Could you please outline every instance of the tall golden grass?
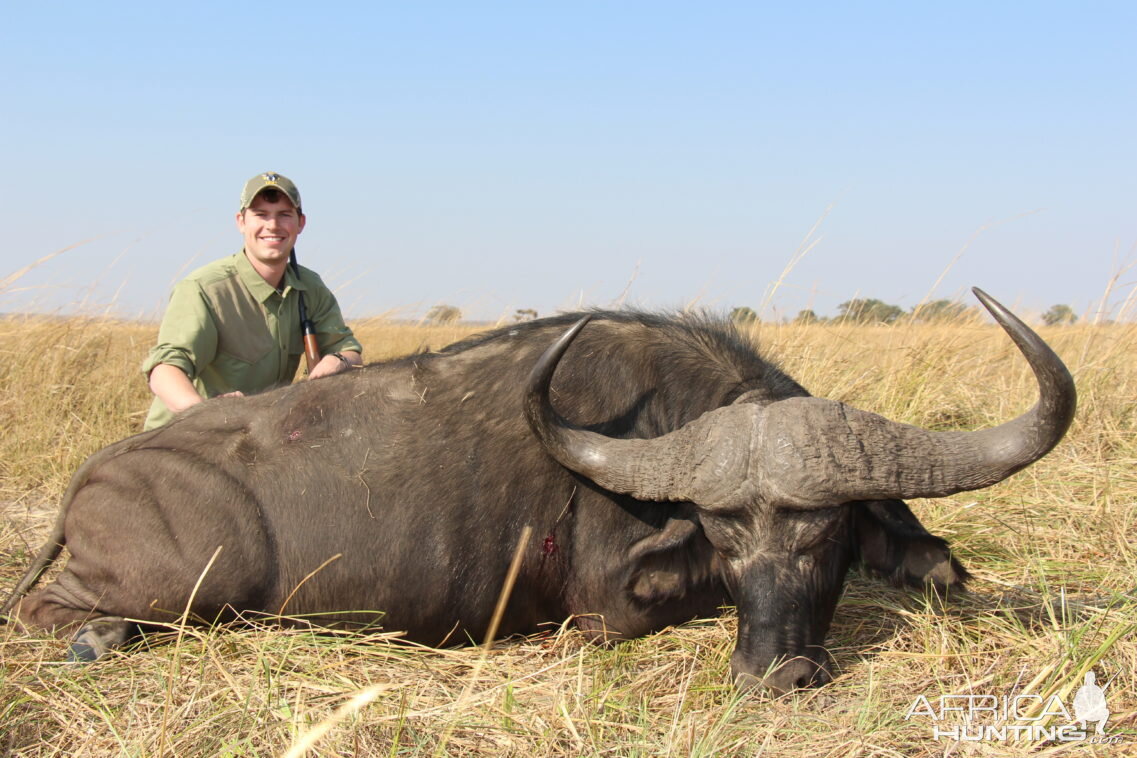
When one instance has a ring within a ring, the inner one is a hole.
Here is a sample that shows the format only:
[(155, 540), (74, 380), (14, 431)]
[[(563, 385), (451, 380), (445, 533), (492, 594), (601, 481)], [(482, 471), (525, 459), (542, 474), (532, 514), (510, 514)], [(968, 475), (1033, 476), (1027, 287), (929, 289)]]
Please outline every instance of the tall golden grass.
[[(495, 649), (426, 650), (395, 643), (388, 634), (366, 637), (287, 630), (255, 621), (225, 629), (171, 628), (168, 638), (84, 668), (62, 665), (62, 642), (9, 625), (0, 628), (0, 750), (17, 755), (301, 755), (407, 755), (826, 756), (997, 755), (1062, 752), (1070, 747), (1038, 741), (959, 743), (933, 739), (933, 722), (919, 715), (905, 719), (916, 695), (1057, 693), (1068, 708), (1086, 670), (1096, 670), (1113, 712), (1107, 731), (1127, 744), (1078, 747), (1095, 755), (1137, 755), (1137, 549), (1137, 326), (1115, 324), (1045, 329), (1043, 335), (1069, 364), (1081, 393), (1078, 415), (1067, 438), (1043, 461), (988, 490), (911, 504), (929, 530), (948, 538), (976, 578), (969, 593), (945, 599), (890, 587), (858, 573), (851, 575), (828, 638), (838, 677), (827, 687), (778, 699), (734, 690), (728, 676), (736, 622), (730, 613), (607, 649), (589, 645), (573, 630), (551, 626), (546, 634), (498, 644)], [(138, 430), (150, 398), (137, 367), (156, 334), (154, 325), (85, 318), (6, 317), (0, 323), (0, 593), (13, 586), (44, 537), (70, 475), (91, 451)], [(941, 429), (986, 427), (1020, 413), (1036, 400), (1035, 383), (1021, 357), (998, 328), (973, 322), (938, 325), (754, 325), (751, 334), (764, 351), (814, 392), (908, 422)], [(418, 327), (376, 320), (354, 324), (371, 360), (443, 345), (474, 330), (469, 326)]]

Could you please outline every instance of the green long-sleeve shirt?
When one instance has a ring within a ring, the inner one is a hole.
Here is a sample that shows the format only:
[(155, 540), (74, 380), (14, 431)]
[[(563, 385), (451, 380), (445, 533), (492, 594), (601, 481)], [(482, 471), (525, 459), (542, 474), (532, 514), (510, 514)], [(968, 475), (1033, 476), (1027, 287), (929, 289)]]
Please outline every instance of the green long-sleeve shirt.
[[(362, 347), (345, 324), (336, 299), (317, 274), (301, 265), (299, 277), (289, 267), (279, 292), (258, 275), (242, 251), (196, 270), (175, 286), (160, 327), (157, 345), (150, 351), (141, 368), (146, 376), (160, 362), (178, 367), (190, 378), (198, 392), (207, 398), (234, 391), (252, 394), (289, 383), (295, 375), (303, 352), (297, 292), (303, 291), (308, 316), (314, 323), (321, 354), (350, 350), (362, 352)], [(153, 429), (168, 422), (174, 415), (159, 398), (155, 398), (143, 428)]]

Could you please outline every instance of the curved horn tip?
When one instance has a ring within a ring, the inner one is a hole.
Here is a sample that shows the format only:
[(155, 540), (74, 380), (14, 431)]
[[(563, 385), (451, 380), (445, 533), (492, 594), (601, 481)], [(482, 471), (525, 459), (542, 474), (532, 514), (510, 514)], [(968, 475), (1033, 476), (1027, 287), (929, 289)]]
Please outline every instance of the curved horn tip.
[(589, 313), (584, 315), (574, 323), (562, 338), (562, 339), (569, 338), (569, 335), (576, 336), (579, 332), (592, 318), (593, 314)]
[(545, 353), (551, 356), (555, 356), (555, 360), (559, 358), (583, 328), (592, 318), (592, 314), (586, 314), (578, 320), (563, 334), (557, 340)]
[[(544, 363), (550, 363), (555, 365), (579, 333), (592, 318), (592, 314), (586, 314), (578, 320), (547, 349), (539, 362), (539, 366)], [(538, 371), (534, 369), (534, 375)]]
[(993, 316), (997, 312), (1007, 312), (1006, 306), (1004, 306), (979, 287), (974, 286), (970, 289), (976, 297)]
[(1040, 339), (1034, 333), (1020, 318), (994, 298), (978, 287), (972, 287), (972, 292), (1000, 326), (1012, 332), (1025, 330), (1025, 333), (1036, 339)]
[(531, 371), (527, 388), (528, 403), (537, 403), (536, 396), (547, 389), (551, 383), (553, 373), (562, 356), (572, 342), (583, 328), (592, 318), (592, 314), (586, 314), (578, 320), (550, 346), (544, 351)]

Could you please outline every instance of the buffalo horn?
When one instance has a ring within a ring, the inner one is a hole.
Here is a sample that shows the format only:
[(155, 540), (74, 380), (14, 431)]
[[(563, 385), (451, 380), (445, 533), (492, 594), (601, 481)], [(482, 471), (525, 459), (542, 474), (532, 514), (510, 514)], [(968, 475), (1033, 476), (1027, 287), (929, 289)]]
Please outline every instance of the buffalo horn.
[(715, 409), (671, 433), (651, 440), (610, 438), (574, 427), (555, 413), (549, 399), (549, 386), (558, 361), (589, 318), (582, 319), (545, 352), (531, 373), (525, 406), (530, 425), (555, 459), (605, 488), (647, 500), (685, 500), (710, 508), (738, 508), (757, 499), (780, 507), (801, 508), (828, 507), (850, 501), (936, 497), (991, 486), (1042, 457), (1056, 445), (1072, 422), (1076, 401), (1074, 382), (1063, 363), (1044, 341), (1012, 313), (977, 287), (974, 293), (1018, 347), (1034, 371), (1040, 390), (1040, 401), (1024, 415), (996, 427), (973, 432), (935, 432), (900, 423), (829, 400), (809, 397), (790, 398), (762, 406), (744, 403)]

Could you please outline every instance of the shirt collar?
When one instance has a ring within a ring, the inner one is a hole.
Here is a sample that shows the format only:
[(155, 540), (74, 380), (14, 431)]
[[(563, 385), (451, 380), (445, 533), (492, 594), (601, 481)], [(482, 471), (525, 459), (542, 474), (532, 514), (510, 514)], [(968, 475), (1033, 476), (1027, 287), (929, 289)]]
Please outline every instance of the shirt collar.
[(290, 289), (303, 290), (307, 289), (306, 285), (295, 273), (290, 266), (286, 268), (281, 290), (279, 292), (261, 277), (259, 273), (255, 270), (242, 249), (235, 256), (235, 268), (240, 279), (249, 291), (259, 302), (264, 303), (274, 294), (287, 295)]

